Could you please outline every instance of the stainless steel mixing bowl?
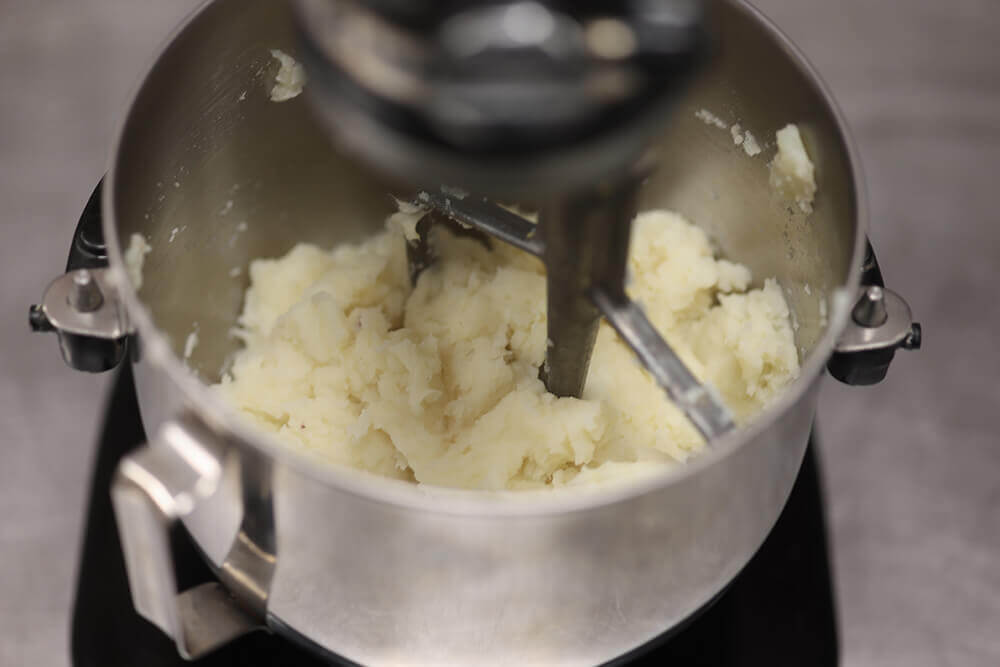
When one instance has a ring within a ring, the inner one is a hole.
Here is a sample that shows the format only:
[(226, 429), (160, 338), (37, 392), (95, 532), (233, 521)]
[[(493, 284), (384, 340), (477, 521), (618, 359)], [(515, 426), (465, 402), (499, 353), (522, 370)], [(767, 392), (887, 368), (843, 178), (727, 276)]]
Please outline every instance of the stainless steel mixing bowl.
[[(303, 239), (328, 247), (368, 235), (391, 209), (388, 184), (332, 148), (303, 98), (276, 105), (267, 96), (277, 68), (269, 49), (297, 52), (289, 9), (277, 0), (215, 0), (191, 15), (163, 49), (135, 95), (118, 138), (104, 192), (104, 231), (121, 304), (135, 333), (132, 351), (142, 416), (152, 443), (123, 461), (113, 490), (135, 601), (140, 611), (174, 637), (185, 654), (194, 656), (259, 625), (364, 664), (595, 664), (618, 656), (674, 627), (720, 592), (756, 551), (780, 513), (798, 471), (813, 420), (818, 382), (847, 316), (848, 298), (858, 286), (867, 217), (857, 159), (829, 95), (797, 50), (755, 8), (741, 2), (723, 3), (719, 13), (722, 53), (675, 110), (660, 141), (662, 165), (642, 190), (642, 208), (674, 208), (708, 229), (725, 255), (750, 267), (758, 278), (777, 276), (794, 312), (803, 364), (800, 378), (756, 420), (686, 466), (628, 486), (577, 492), (484, 493), (426, 488), (306, 461), (250, 427), (207, 390), (239, 343), (228, 334), (241, 308), (249, 260), (281, 255)], [(819, 191), (812, 216), (791, 209), (767, 186), (776, 130), (797, 122), (817, 169)], [(222, 582), (178, 593), (167, 548), (166, 526), (181, 519)], [(724, 130), (695, 118), (702, 108), (750, 131), (763, 143), (763, 154), (750, 158)], [(122, 250), (136, 232), (152, 244), (138, 292), (127, 280)], [(199, 342), (187, 368), (181, 359), (186, 337), (197, 329)]]

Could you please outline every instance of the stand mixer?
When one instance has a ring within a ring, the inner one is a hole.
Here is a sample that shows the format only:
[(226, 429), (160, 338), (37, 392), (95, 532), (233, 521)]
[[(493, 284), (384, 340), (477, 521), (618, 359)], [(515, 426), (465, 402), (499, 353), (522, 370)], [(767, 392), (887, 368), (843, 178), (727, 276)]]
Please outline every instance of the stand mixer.
[[(110, 484), (135, 609), (176, 641), (180, 654), (193, 658), (260, 627), (361, 664), (596, 664), (619, 657), (682, 623), (723, 591), (763, 543), (788, 498), (806, 449), (824, 369), (854, 385), (881, 381), (896, 350), (919, 347), (921, 333), (904, 301), (887, 288), (865, 239), (869, 216), (857, 157), (831, 98), (801, 55), (765, 17), (744, 2), (713, 2), (714, 15), (681, 0), (565, 3), (300, 0), (210, 0), (187, 19), (161, 51), (129, 105), (106, 176), (78, 229), (66, 273), (54, 281), (29, 317), (35, 330), (56, 330), (64, 360), (78, 370), (107, 371), (128, 355), (148, 443), (124, 455)], [(247, 280), (230, 272), (260, 257), (275, 257), (302, 240), (326, 248), (361, 240), (392, 211), (386, 193), (428, 210), (408, 253), (411, 277), (434, 261), (433, 226), (446, 224), (490, 243), (497, 237), (542, 258), (548, 268), (549, 347), (540, 373), (551, 391), (573, 397), (583, 388), (596, 324), (602, 314), (713, 446), (690, 462), (621, 488), (486, 493), (419, 485), (317, 464), (241, 418), (209, 390), (240, 343), (229, 335), (244, 302)], [(713, 394), (693, 378), (625, 293), (629, 223), (639, 207), (674, 209), (703, 224), (726, 256), (780, 282), (799, 327), (800, 374), (753, 421), (738, 430)], [(772, 201), (765, 158), (754, 160), (694, 117), (698, 109), (724, 110), (762, 137), (795, 120), (817, 165), (820, 196), (809, 219)], [(310, 104), (269, 100), (274, 48), (293, 52), (307, 67)], [(218, 580), (179, 590), (169, 537), (181, 523)], [(137, 234), (152, 247), (139, 281), (129, 277), (124, 249)], [(540, 211), (538, 227), (494, 202), (513, 201)], [(201, 342), (188, 360), (183, 346), (196, 320)], [(716, 13), (721, 49), (709, 49)], [(331, 149), (330, 136), (362, 161)]]
[[(712, 389), (700, 383), (658, 333), (625, 289), (630, 230), (640, 183), (658, 157), (646, 147), (678, 94), (710, 52), (703, 3), (698, 0), (563, 3), (524, 1), (502, 2), (412, 2), (303, 0), (298, 2), (311, 98), (334, 138), (367, 161), (422, 190), (411, 202), (435, 210), (417, 229), (419, 237), (409, 243), (410, 274), (415, 277), (433, 258), (429, 236), (432, 220), (442, 218), (511, 244), (542, 259), (547, 269), (548, 350), (539, 374), (553, 395), (580, 397), (583, 389), (602, 314), (671, 398), (709, 442), (735, 426), (731, 413)], [(539, 208), (538, 226), (481, 195), (531, 201)]]

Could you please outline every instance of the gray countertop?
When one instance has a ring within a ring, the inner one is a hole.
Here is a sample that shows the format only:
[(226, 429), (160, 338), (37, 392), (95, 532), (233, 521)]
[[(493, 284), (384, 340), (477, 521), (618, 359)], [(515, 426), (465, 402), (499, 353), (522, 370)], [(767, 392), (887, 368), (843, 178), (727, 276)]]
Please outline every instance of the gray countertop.
[[(883, 386), (851, 390), (827, 381), (822, 394), (819, 422), (831, 526), (844, 665), (1000, 665), (1000, 439), (995, 421), (1000, 405), (1000, 356), (992, 345), (1000, 324), (994, 281), (1000, 278), (1000, 217), (997, 212), (1000, 159), (1000, 4), (993, 0), (839, 0), (758, 0), (757, 4), (793, 37), (830, 84), (854, 131), (867, 172), (873, 215), (872, 237), (889, 284), (906, 295), (926, 332), (923, 351), (900, 357)], [(5, 438), (0, 453), (0, 665), (67, 665), (70, 609), (89, 472), (107, 378), (82, 376), (63, 367), (53, 337), (28, 335), (27, 308), (62, 267), (70, 234), (89, 192), (101, 176), (111, 136), (129, 90), (169, 30), (197, 2), (190, 0), (131, 2), (124, 0), (0, 0), (0, 200), (3, 204), (0, 327), (0, 428)]]

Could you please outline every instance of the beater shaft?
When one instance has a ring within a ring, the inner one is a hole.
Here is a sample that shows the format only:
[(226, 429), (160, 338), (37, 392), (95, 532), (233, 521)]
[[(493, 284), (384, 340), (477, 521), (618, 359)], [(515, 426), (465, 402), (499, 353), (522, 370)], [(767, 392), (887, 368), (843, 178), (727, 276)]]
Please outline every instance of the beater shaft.
[[(547, 268), (548, 341), (545, 364), (540, 374), (550, 392), (560, 396), (581, 396), (602, 313), (665, 392), (709, 442), (736, 427), (731, 412), (711, 388), (701, 383), (652, 325), (640, 307), (626, 296), (625, 284), (631, 222), (634, 216), (637, 181), (601, 187), (553, 200), (543, 207), (536, 235), (536, 225), (486, 199), (472, 195), (457, 197), (444, 192), (422, 195), (418, 202), (463, 226), (499, 238), (543, 259)], [(416, 228), (425, 238), (431, 223), (426, 223)], [(419, 273), (411, 256), (411, 276)]]
[(612, 186), (600, 186), (552, 200), (542, 208), (539, 225), (545, 244), (544, 259), (547, 270), (547, 316), (548, 336), (545, 362), (540, 375), (549, 391), (559, 396), (581, 397), (600, 321), (600, 313), (589, 295), (596, 286), (605, 285), (624, 296), (624, 278), (631, 221), (635, 213), (635, 182)]

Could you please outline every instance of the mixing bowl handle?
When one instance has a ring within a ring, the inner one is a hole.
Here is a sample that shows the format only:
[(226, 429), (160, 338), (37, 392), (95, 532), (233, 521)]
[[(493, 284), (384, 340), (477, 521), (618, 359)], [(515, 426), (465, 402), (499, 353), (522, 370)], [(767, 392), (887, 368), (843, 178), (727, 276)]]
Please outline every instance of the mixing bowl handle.
[(263, 619), (237, 602), (219, 582), (210, 582), (179, 592), (170, 547), (170, 527), (193, 512), (199, 503), (212, 495), (219, 487), (223, 472), (223, 463), (219, 453), (210, 447), (215, 437), (193, 420), (176, 420), (165, 422), (155, 440), (121, 459), (112, 484), (111, 495), (124, 553), (129, 584), (135, 609), (174, 640), (182, 657), (194, 659), (250, 631), (263, 628)]
[(921, 347), (922, 329), (919, 323), (914, 322), (909, 305), (900, 295), (886, 288), (880, 267), (870, 242), (866, 242), (866, 255), (862, 270), (860, 291), (856, 297), (847, 325), (837, 342), (826, 368), (832, 376), (843, 383), (851, 385), (872, 385), (881, 382), (886, 376), (897, 349), (915, 350)]
[(29, 324), (34, 331), (55, 331), (58, 336), (61, 353), (66, 363), (77, 370), (92, 372), (102, 372), (117, 366), (125, 354), (128, 334), (125, 313), (117, 297), (118, 293), (113, 276), (109, 273), (106, 248), (103, 237), (101, 204), (103, 179), (94, 190), (81, 216), (74, 234), (65, 273), (54, 280), (47, 289), (41, 303), (32, 305), (29, 311)]

